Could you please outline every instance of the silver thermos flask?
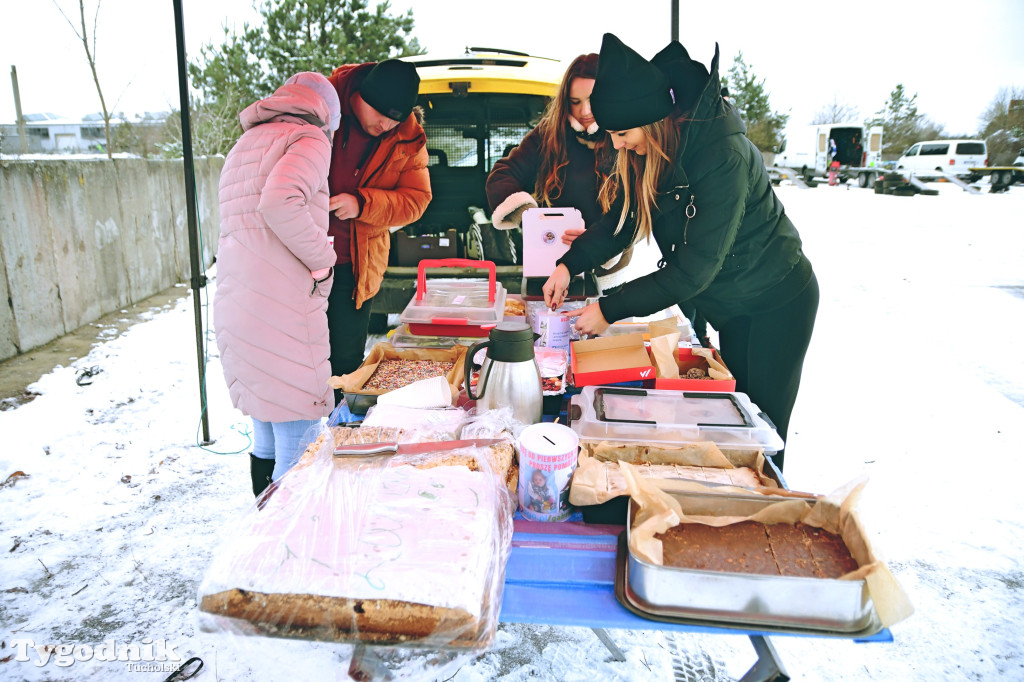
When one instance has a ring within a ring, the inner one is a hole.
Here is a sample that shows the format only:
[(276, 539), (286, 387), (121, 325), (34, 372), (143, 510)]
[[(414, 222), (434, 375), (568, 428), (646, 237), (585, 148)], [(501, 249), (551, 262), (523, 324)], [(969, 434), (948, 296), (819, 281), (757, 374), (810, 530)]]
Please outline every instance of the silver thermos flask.
[[(465, 359), (465, 372), (468, 396), (481, 411), (511, 406), (515, 420), (527, 425), (541, 422), (543, 392), (540, 373), (534, 354), (534, 331), (524, 322), (502, 322), (489, 332), (488, 340), (474, 344), (467, 353)], [(481, 365), (476, 395), (470, 383), (476, 353), (483, 348), (487, 349), (486, 356)]]

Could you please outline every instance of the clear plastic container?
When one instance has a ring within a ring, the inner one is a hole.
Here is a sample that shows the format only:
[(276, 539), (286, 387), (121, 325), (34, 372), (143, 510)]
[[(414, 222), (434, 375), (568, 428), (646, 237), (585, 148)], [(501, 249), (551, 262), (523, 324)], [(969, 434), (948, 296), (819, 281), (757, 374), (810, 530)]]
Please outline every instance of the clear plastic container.
[(744, 393), (629, 389), (600, 386), (585, 386), (571, 401), (572, 428), (585, 440), (674, 445), (687, 442), (711, 441), (722, 448), (762, 449), (769, 455), (782, 449), (785, 444), (768, 418)]
[[(423, 260), (419, 264), (416, 294), (400, 316), (399, 321), (407, 325), (411, 334), (438, 336), (487, 336), (489, 330), (503, 320), (506, 292), (501, 283), (496, 281), (494, 264), (488, 261), (473, 261), (462, 259), (442, 259), (438, 260)], [(426, 280), (425, 271), (426, 267), (469, 267), (487, 269), (489, 276), (487, 280), (465, 279), (438, 279)]]
[(411, 334), (407, 324), (401, 324), (389, 335), (388, 339), (395, 348), (449, 348), (456, 345), (470, 346), (479, 341), (481, 337), (469, 336), (445, 336), (433, 335), (427, 336)]

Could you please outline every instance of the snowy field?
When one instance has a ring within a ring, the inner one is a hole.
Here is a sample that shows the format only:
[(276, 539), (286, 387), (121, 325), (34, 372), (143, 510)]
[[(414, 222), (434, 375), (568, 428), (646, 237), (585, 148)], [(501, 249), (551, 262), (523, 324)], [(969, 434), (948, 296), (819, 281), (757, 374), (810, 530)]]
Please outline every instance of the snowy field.
[[(892, 197), (857, 188), (781, 186), (776, 190), (802, 235), (821, 284), (822, 302), (786, 451), (786, 478), (793, 489), (827, 493), (864, 472), (871, 478), (860, 507), (865, 526), (917, 609), (915, 614), (892, 628), (893, 643), (857, 644), (846, 640), (777, 636), (771, 639), (788, 673), (796, 680), (1024, 680), (1024, 504), (1019, 479), (1024, 442), (1024, 187), (972, 197), (953, 185), (939, 183), (940, 196)], [(345, 679), (338, 648), (327, 645), (260, 640), (255, 647), (196, 631), (196, 590), (226, 524), (251, 505), (246, 419), (230, 406), (210, 331), (207, 397), (213, 446), (198, 447), (199, 408), (192, 301), (186, 298), (100, 345), (68, 367), (59, 367), (31, 386), (38, 399), (0, 414), (0, 680), (164, 680), (168, 672), (119, 662), (51, 657), (44, 666), (26, 643), (101, 646), (105, 641), (171, 648), (183, 658), (199, 655), (206, 665), (196, 680), (256, 681)], [(746, 637), (609, 630), (628, 660), (618, 664), (589, 629), (504, 625), (491, 652), (455, 661), (438, 678), (460, 682), (540, 680), (727, 680), (741, 677), (756, 658)], [(101, 371), (88, 386), (75, 385), (77, 370), (95, 366)], [(208, 305), (216, 279), (203, 297)]]

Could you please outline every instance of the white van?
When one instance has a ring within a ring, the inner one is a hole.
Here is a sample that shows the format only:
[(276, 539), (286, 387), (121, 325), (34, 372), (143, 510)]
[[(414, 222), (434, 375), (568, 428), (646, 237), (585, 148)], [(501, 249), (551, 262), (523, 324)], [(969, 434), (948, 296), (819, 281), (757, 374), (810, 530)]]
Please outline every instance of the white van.
[[(883, 130), (881, 126), (867, 127), (857, 122), (789, 126), (782, 132), (782, 139), (774, 160), (775, 167), (792, 169), (802, 175), (809, 183), (813, 178), (826, 176), (830, 161), (835, 160), (840, 162), (839, 177), (842, 183), (855, 176), (861, 187), (866, 187), (873, 183), (874, 171), (881, 164), (881, 155)], [(834, 141), (836, 147), (834, 156), (829, 152)]]
[(988, 166), (987, 147), (984, 140), (964, 139), (962, 140), (938, 140), (918, 142), (910, 147), (897, 161), (897, 169), (913, 171), (917, 174), (924, 174), (933, 170), (964, 177), (973, 182), (981, 177), (970, 172), (968, 168)]

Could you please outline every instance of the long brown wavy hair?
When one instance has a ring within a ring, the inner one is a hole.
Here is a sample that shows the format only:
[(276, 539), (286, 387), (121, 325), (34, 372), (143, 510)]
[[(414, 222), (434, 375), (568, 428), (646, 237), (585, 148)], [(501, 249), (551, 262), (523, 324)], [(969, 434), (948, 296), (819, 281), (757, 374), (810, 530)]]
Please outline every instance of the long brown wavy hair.
[[(570, 88), (574, 78), (596, 78), (598, 55), (594, 53), (580, 55), (572, 61), (566, 71), (556, 95), (549, 104), (536, 127), (541, 137), (541, 147), (547, 153), (541, 154), (534, 193), (539, 205), (549, 206), (560, 196), (564, 187), (564, 175), (561, 171), (568, 163), (567, 143), (579, 143), (569, 138), (573, 135), (567, 124), (570, 114)], [(611, 154), (606, 135), (595, 145), (595, 172), (598, 184), (604, 181), (605, 176), (600, 169), (607, 164), (599, 162), (603, 155), (606, 160)]]
[(640, 127), (647, 144), (647, 153), (643, 156), (624, 150), (618, 151), (614, 169), (601, 188), (599, 196), (602, 211), (607, 213), (621, 190), (624, 201), (615, 234), (621, 230), (627, 219), (631, 206), (635, 206), (637, 212), (635, 240), (650, 237), (653, 223), (652, 209), (656, 205), (657, 191), (662, 179), (672, 168), (679, 148), (681, 127), (688, 119), (686, 115), (677, 112), (657, 121)]

